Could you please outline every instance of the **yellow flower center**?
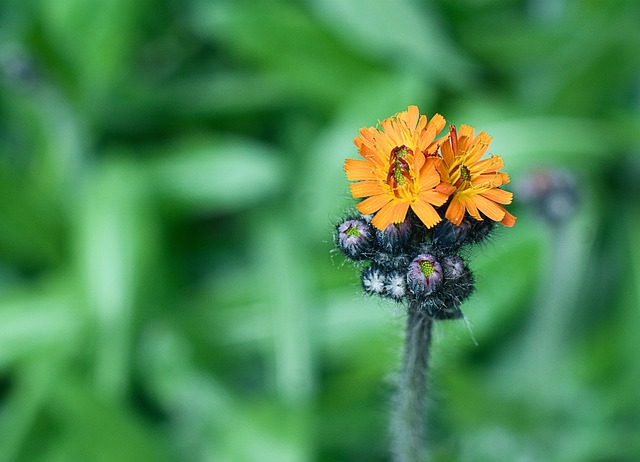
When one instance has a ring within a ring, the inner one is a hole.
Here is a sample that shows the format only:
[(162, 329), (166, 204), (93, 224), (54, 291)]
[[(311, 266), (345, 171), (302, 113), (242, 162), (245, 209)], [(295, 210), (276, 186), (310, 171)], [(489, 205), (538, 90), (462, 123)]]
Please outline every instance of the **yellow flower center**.
[(470, 181), (471, 179), (471, 173), (469, 169), (469, 168), (464, 165), (461, 165), (460, 168), (460, 176), (463, 181)]
[(403, 145), (403, 146), (396, 147), (391, 151), (389, 167), (387, 178), (387, 182), (393, 191), (395, 196), (399, 198), (400, 196), (397, 187), (406, 185), (408, 181), (411, 181), (410, 167), (406, 160), (406, 156), (413, 153), (410, 149)]
[(433, 263), (427, 260), (423, 260), (418, 264), (420, 265), (420, 269), (423, 274), (426, 278), (430, 277), (434, 272), (435, 271)]
[(360, 233), (359, 229), (355, 226), (350, 226), (345, 232), (346, 235), (352, 237), (360, 237)]

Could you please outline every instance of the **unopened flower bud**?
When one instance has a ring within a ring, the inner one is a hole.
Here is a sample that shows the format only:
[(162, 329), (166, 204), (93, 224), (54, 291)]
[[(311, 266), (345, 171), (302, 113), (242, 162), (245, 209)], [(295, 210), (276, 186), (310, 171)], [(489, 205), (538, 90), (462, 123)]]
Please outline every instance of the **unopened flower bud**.
[(445, 257), (442, 264), (445, 278), (452, 279), (456, 279), (463, 275), (464, 269), (464, 262), (460, 256), (456, 255), (450, 255)]
[(523, 202), (533, 206), (540, 216), (552, 225), (562, 224), (574, 214), (579, 204), (580, 194), (578, 180), (574, 173), (563, 170), (550, 170), (537, 172), (522, 180), (518, 189)]
[(386, 277), (385, 273), (375, 266), (372, 266), (365, 269), (362, 274), (362, 285), (365, 292), (370, 295), (382, 295), (385, 290), (385, 285)]
[(388, 275), (385, 281), (385, 291), (388, 296), (398, 301), (402, 300), (406, 293), (406, 279), (402, 273), (395, 271)]
[(337, 230), (336, 244), (341, 251), (348, 257), (355, 260), (366, 258), (373, 242), (373, 235), (371, 227), (363, 220), (355, 219), (348, 219), (338, 225)]
[(432, 238), (434, 244), (440, 248), (447, 249), (456, 249), (463, 245), (467, 237), (467, 234), (470, 227), (469, 221), (463, 220), (458, 227), (447, 219), (446, 219), (437, 224), (433, 229)]
[(409, 221), (405, 221), (401, 223), (394, 223), (388, 226), (382, 231), (376, 229), (376, 236), (379, 247), (386, 252), (396, 253), (402, 250), (409, 240), (411, 227)]
[(442, 282), (443, 272), (441, 264), (430, 254), (419, 254), (409, 265), (407, 276), (407, 285), (409, 290), (414, 294), (419, 296), (431, 294), (438, 286)]
[(486, 218), (482, 220), (477, 220), (467, 215), (463, 221), (468, 222), (468, 228), (466, 241), (470, 243), (478, 243), (484, 240), (489, 236), (491, 232), (496, 226), (496, 222), (490, 219)]

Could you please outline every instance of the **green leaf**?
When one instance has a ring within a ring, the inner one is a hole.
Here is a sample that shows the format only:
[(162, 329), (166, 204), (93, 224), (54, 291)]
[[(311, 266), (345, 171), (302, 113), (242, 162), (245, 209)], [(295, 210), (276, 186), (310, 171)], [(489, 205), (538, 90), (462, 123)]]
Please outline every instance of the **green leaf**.
[(176, 144), (165, 151), (161, 158), (149, 162), (148, 171), (154, 188), (160, 199), (169, 203), (188, 213), (224, 213), (263, 203), (271, 198), (282, 189), (285, 167), (275, 151), (263, 144), (242, 139), (224, 139), (212, 138), (195, 139), (191, 138)]

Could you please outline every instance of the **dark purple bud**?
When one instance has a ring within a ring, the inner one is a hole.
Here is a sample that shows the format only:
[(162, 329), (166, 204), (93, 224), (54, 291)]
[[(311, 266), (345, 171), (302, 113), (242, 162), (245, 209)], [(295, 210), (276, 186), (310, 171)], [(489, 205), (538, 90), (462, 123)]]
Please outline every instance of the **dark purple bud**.
[(376, 229), (376, 236), (379, 247), (386, 252), (396, 253), (402, 250), (409, 240), (411, 228), (409, 222), (405, 220), (403, 223), (395, 223), (390, 225), (382, 231)]
[(458, 227), (448, 220), (443, 220), (434, 227), (432, 234), (432, 240), (437, 247), (447, 249), (456, 249), (463, 245), (467, 237), (468, 231), (470, 227), (470, 224), (468, 220), (463, 220)]

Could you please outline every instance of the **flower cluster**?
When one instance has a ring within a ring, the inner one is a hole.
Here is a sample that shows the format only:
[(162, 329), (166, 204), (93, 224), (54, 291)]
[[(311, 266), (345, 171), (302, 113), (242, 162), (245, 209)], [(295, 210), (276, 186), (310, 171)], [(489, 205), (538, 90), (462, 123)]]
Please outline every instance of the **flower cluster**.
[(356, 206), (362, 214), (374, 214), (372, 225), (382, 231), (390, 224), (404, 222), (409, 208), (427, 228), (432, 228), (443, 219), (435, 208), (446, 204), (445, 218), (456, 225), (460, 225), (466, 213), (478, 221), (485, 217), (509, 227), (514, 225), (516, 219), (503, 206), (512, 202), (512, 193), (499, 188), (510, 181), (507, 174), (499, 171), (504, 165), (502, 158), (496, 154), (482, 160), (492, 139), (485, 131), (475, 135), (473, 127), (461, 124), (459, 132), (453, 124), (446, 135), (438, 139), (437, 135), (445, 127), (445, 119), (439, 114), (434, 115), (429, 121), (425, 115), (420, 115), (417, 106), (409, 106), (407, 111), (401, 112), (380, 122), (380, 128), (362, 128), (354, 141), (363, 159), (347, 159), (344, 166), (348, 179), (355, 181), (350, 187), (353, 198), (365, 198)]
[(345, 219), (336, 226), (335, 242), (337, 246), (349, 260), (368, 263), (361, 270), (362, 287), (365, 293), (397, 301), (416, 303), (424, 313), (435, 319), (457, 319), (463, 316), (459, 306), (474, 290), (473, 274), (461, 255), (465, 246), (483, 240), (495, 225), (487, 220), (480, 222), (469, 216), (465, 217), (458, 227), (445, 220), (429, 230), (414, 214), (408, 214), (406, 220), (398, 224), (390, 224), (382, 231), (375, 228), (370, 215)]
[(466, 247), (484, 240), (498, 222), (511, 228), (517, 219), (503, 207), (512, 202), (512, 194), (500, 188), (509, 182), (508, 174), (499, 171), (504, 165), (501, 157), (496, 155), (483, 159), (492, 138), (484, 132), (475, 135), (473, 127), (461, 125), (459, 131), (452, 125), (446, 135), (436, 138), (445, 126), (445, 119), (437, 114), (429, 120), (412, 105), (406, 111), (380, 122), (380, 128), (362, 128), (354, 141), (363, 159), (346, 159), (345, 169), (353, 198), (363, 198), (356, 206), (360, 214), (348, 217), (336, 226), (335, 243), (347, 258), (364, 263), (361, 273), (362, 288), (366, 293), (413, 304), (432, 319), (457, 319), (463, 316), (459, 306), (474, 290), (474, 276), (461, 255)]

